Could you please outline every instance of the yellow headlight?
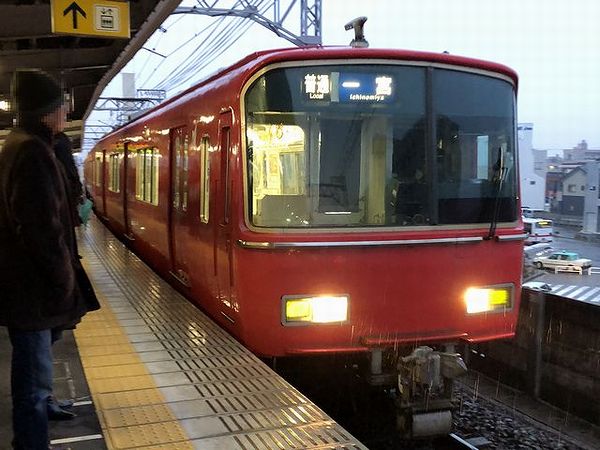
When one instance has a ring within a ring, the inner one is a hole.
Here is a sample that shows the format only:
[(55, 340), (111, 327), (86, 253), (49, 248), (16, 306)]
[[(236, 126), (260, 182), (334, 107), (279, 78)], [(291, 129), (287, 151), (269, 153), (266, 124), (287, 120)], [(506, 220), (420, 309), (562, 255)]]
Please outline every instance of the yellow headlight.
[(467, 313), (471, 314), (506, 309), (512, 306), (512, 286), (503, 286), (501, 287), (475, 288), (470, 288), (465, 292), (464, 297), (467, 309)]
[(343, 322), (347, 320), (348, 316), (348, 296), (321, 296), (317, 297), (305, 297), (301, 298), (295, 297), (283, 298), (284, 318), (286, 323), (302, 322), (307, 323), (326, 323)]
[(311, 311), (310, 302), (305, 299), (300, 299), (296, 300), (288, 300), (286, 304), (286, 318), (289, 322), (290, 320), (297, 321), (310, 320), (311, 315)]

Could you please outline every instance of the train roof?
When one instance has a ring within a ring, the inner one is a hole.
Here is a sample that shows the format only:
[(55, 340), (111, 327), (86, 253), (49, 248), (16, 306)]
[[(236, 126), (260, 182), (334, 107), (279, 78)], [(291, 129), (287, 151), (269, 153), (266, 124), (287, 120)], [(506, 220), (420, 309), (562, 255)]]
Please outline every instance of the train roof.
[(500, 73), (512, 79), (516, 86), (519, 78), (513, 69), (501, 64), (478, 59), (444, 53), (439, 53), (398, 49), (356, 48), (345, 46), (314, 47), (286, 48), (282, 49), (261, 51), (248, 56), (238, 64), (243, 64), (254, 60), (257, 66), (261, 66), (275, 62), (289, 60), (289, 61), (309, 59), (345, 59), (366, 58), (389, 59), (426, 62), (461, 66)]
[(252, 53), (232, 65), (219, 70), (198, 83), (170, 98), (154, 108), (148, 110), (133, 120), (105, 136), (101, 140), (121, 129), (137, 122), (142, 118), (173, 103), (199, 88), (239, 69), (250, 76), (261, 68), (278, 62), (312, 60), (321, 60), (376, 59), (386, 59), (402, 61), (417, 61), (425, 63), (456, 66), (497, 73), (506, 76), (512, 80), (516, 89), (518, 85), (518, 75), (514, 70), (505, 65), (488, 61), (445, 53), (439, 53), (396, 49), (356, 48), (345, 46), (309, 46), (300, 47), (265, 50)]
[(218, 71), (204, 80), (173, 97), (162, 104), (169, 103), (204, 85), (237, 69), (247, 66), (247, 71), (252, 73), (260, 68), (277, 62), (311, 60), (336, 59), (344, 60), (351, 59), (384, 59), (427, 62), (434, 64), (444, 64), (464, 67), (499, 73), (508, 77), (512, 80), (516, 88), (518, 84), (518, 75), (514, 70), (505, 65), (483, 60), (444, 53), (440, 53), (394, 49), (356, 48), (345, 46), (307, 46), (259, 51), (251, 54), (234, 64)]

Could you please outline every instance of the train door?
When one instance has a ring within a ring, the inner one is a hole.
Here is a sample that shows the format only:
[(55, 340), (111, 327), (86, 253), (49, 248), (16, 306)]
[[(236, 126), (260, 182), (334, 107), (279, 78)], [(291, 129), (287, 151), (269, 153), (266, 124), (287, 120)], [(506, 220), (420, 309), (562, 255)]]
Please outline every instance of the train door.
[(219, 155), (220, 163), (217, 186), (215, 236), (214, 243), (215, 247), (214, 252), (218, 289), (218, 295), (221, 312), (229, 321), (234, 322), (229, 311), (231, 307), (231, 291), (233, 283), (232, 250), (232, 227), (230, 214), (231, 196), (230, 155), (232, 119), (231, 111), (221, 113), (219, 127)]
[(171, 129), (170, 137), (171, 179), (171, 195), (169, 221), (169, 237), (171, 264), (171, 274), (180, 282), (186, 286), (189, 286), (189, 278), (187, 270), (187, 265), (185, 261), (184, 244), (187, 234), (186, 228), (188, 208), (188, 160), (189, 140), (186, 127)]

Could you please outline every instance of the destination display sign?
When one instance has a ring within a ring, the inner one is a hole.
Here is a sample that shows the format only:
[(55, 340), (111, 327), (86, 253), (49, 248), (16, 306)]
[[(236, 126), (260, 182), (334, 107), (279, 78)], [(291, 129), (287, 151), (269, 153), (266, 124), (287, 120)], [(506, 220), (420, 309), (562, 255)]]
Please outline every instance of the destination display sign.
[(370, 103), (375, 104), (380, 103), (385, 104), (393, 101), (395, 92), (394, 80), (392, 76), (384, 74), (332, 72), (327, 73), (309, 72), (304, 75), (303, 84), (303, 92), (307, 101), (311, 101), (338, 103)]
[(330, 74), (307, 73), (304, 77), (304, 92), (309, 100), (321, 100), (330, 101), (331, 85), (331, 79)]

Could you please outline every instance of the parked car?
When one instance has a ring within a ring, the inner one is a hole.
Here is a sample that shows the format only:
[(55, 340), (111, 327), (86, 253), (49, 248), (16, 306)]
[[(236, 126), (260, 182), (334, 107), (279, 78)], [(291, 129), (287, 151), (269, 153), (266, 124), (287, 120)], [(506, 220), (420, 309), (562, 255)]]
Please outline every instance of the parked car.
[(541, 256), (534, 258), (534, 265), (540, 269), (546, 269), (548, 268), (552, 269), (559, 267), (573, 268), (573, 270), (585, 269), (591, 267), (592, 261), (586, 258), (580, 258), (578, 253), (567, 251), (557, 251), (545, 256)]
[(532, 209), (528, 207), (523, 207), (521, 208), (522, 216), (525, 218), (533, 218), (534, 216), (533, 209)]
[(524, 206), (522, 207), (521, 208), (522, 216), (526, 218), (533, 218), (540, 217), (547, 211), (540, 209), (534, 209), (530, 207)]
[(526, 260), (532, 260), (532, 261), (536, 258), (543, 256), (548, 256), (556, 251), (551, 244), (547, 243), (540, 243), (527, 246), (524, 247), (524, 255)]

